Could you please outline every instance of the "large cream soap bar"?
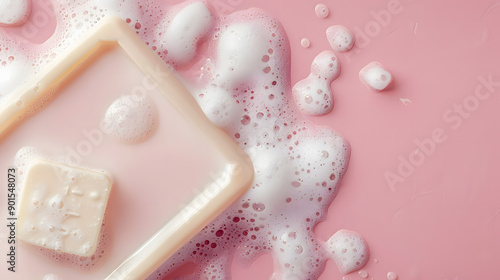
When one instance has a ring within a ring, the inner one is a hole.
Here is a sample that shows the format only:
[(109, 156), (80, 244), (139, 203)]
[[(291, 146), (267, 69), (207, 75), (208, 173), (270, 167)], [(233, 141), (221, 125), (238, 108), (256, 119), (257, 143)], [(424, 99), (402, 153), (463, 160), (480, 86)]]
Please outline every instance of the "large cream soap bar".
[[(105, 170), (112, 174), (113, 184), (106, 207), (98, 245), (94, 255), (87, 257), (64, 253), (51, 249), (43, 249), (19, 240), (22, 236), (19, 222), (16, 246), (16, 271), (14, 275), (5, 269), (0, 271), (0, 279), (43, 279), (47, 275), (55, 275), (61, 279), (144, 279), (247, 190), (253, 179), (253, 166), (248, 157), (227, 134), (210, 122), (189, 92), (164, 63), (137, 35), (122, 19), (108, 16), (100, 21), (92, 30), (58, 57), (32, 80), (4, 99), (0, 106), (0, 171), (18, 167), (18, 195), (22, 197), (24, 191), (29, 192), (29, 187), (24, 188), (25, 176), (31, 163), (30, 157), (84, 169), (88, 167)], [(0, 219), (7, 220), (7, 199), (0, 199)], [(7, 242), (0, 242), (0, 252), (8, 252)], [(1, 227), (0, 236), (7, 236), (7, 227)], [(26, 163), (15, 163), (21, 154)], [(128, 133), (138, 129), (140, 133), (131, 137)], [(25, 219), (32, 214), (19, 212)]]
[(36, 160), (28, 169), (25, 180), (21, 199), (19, 203), (18, 221), (19, 225), (18, 238), (29, 243), (58, 251), (81, 256), (90, 256), (94, 254), (96, 248), (105, 210), (112, 184), (111, 178), (105, 173), (68, 166), (44, 160)]

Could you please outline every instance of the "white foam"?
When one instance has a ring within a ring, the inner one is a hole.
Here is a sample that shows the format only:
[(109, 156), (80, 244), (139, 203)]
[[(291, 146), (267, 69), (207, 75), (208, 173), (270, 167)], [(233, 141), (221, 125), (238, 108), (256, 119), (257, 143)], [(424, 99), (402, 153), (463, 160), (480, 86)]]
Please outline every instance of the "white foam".
[(380, 63), (378, 62), (371, 62), (363, 68), (361, 70), (359, 73), (359, 78), (362, 83), (369, 88), (374, 91), (378, 92), (382, 91), (387, 88), (393, 79), (392, 75), (389, 69)]
[[(290, 49), (287, 36), (279, 22), (258, 9), (250, 9), (223, 16), (212, 13), (210, 23), (205, 18), (200, 22), (195, 19), (188, 23), (186, 14), (205, 14), (213, 10), (209, 3), (184, 3), (170, 7), (161, 0), (143, 2), (131, 1), (106, 1), (105, 7), (99, 0), (77, 0), (69, 2), (54, 1), (58, 26), (54, 35), (43, 45), (18, 48), (14, 42), (6, 41), (0, 42), (0, 48), (7, 46), (17, 54), (27, 53), (27, 65), (38, 71), (103, 17), (114, 13), (125, 19), (136, 32), (185, 82), (209, 119), (222, 128), (249, 154), (255, 166), (256, 176), (250, 190), (226, 210), (147, 279), (162, 279), (171, 271), (191, 260), (198, 265), (192, 279), (211, 278), (230, 279), (230, 264), (235, 253), (250, 263), (263, 253), (272, 253), (276, 264), (275, 277), (285, 279), (318, 279), (330, 255), (327, 244), (316, 237), (312, 229), (325, 217), (328, 207), (335, 197), (349, 161), (350, 149), (346, 140), (332, 129), (316, 127), (305, 121), (295, 108), (290, 83)], [(138, 135), (146, 135), (155, 119), (148, 118), (150, 112), (144, 102), (129, 96), (109, 108), (108, 123), (118, 139), (129, 141)], [(320, 111), (327, 112), (334, 105), (329, 85), (340, 73), (340, 64), (332, 52), (325, 52), (312, 63), (309, 85), (324, 89), (329, 100)], [(179, 37), (180, 29), (170, 26), (176, 20), (195, 31), (175, 48), (187, 48), (187, 52), (173, 53), (166, 42), (166, 31), (172, 28), (172, 34)], [(42, 251), (42, 256), (83, 269), (91, 269), (104, 258), (100, 254), (94, 260), (77, 260), (49, 251)], [(106, 254), (107, 235), (103, 223), (102, 249)], [(126, 124), (119, 120), (129, 118), (134, 114), (138, 114), (134, 122)], [(198, 77), (193, 78), (198, 65), (203, 67)], [(194, 65), (188, 76), (185, 68), (187, 64)]]
[(16, 26), (21, 25), (27, 21), (31, 12), (32, 6), (32, 0), (0, 0), (0, 26)]
[(315, 57), (312, 63), (311, 71), (308, 77), (296, 83), (293, 88), (293, 95), (296, 103), (303, 113), (310, 115), (323, 115), (332, 111), (333, 107), (333, 98), (330, 86), (333, 80), (335, 80), (340, 74), (340, 62), (333, 52), (329, 51), (323, 51)]
[(324, 18), (328, 17), (329, 13), (329, 9), (328, 8), (325, 4), (321, 3), (315, 6), (315, 14), (320, 18)]
[(259, 26), (252, 23), (237, 23), (230, 26), (222, 32), (219, 40), (218, 55), (216, 65), (221, 82), (221, 86), (226, 87), (230, 87), (243, 81), (251, 80), (253, 75), (260, 70), (258, 66), (262, 63), (261, 58), (267, 54), (267, 40), (266, 32)]
[(133, 144), (139, 143), (144, 141), (151, 137), (158, 125), (158, 115), (155, 104), (153, 103), (151, 99), (145, 96), (131, 95), (127, 95), (121, 97), (113, 102), (107, 110), (103, 122), (105, 133), (110, 134), (118, 140), (124, 143)]
[(341, 25), (335, 25), (329, 27), (326, 32), (327, 39), (331, 46), (334, 51), (341, 52), (346, 52), (352, 49), (354, 45), (355, 41), (355, 37), (351, 31), (345, 27)]
[(310, 40), (307, 38), (302, 38), (301, 41), (301, 46), (305, 48), (309, 48), (311, 44)]
[(168, 56), (173, 63), (181, 64), (181, 65), (189, 62), (193, 59), (197, 52), (198, 43), (207, 35), (213, 21), (212, 15), (206, 6), (201, 2), (196, 2), (182, 9), (173, 19), (166, 29), (162, 38), (164, 40), (166, 49), (168, 52)]
[(342, 229), (338, 231), (327, 241), (328, 251), (342, 274), (346, 274), (360, 269), (369, 261), (369, 252), (367, 244), (361, 235), (355, 232)]
[(21, 54), (15, 54), (12, 52), (6, 52), (2, 50), (0, 53), (4, 53), (6, 60), (0, 63), (0, 100), (4, 98), (13, 92), (29, 78), (31, 77), (33, 73), (25, 57)]
[(44, 276), (43, 280), (64, 280), (58, 276), (54, 274), (48, 274)]

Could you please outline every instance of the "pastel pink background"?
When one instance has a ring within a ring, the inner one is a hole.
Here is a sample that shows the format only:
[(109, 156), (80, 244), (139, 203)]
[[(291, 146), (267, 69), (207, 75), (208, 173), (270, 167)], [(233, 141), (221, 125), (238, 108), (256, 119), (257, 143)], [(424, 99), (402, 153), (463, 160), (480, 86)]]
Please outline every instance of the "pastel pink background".
[[(314, 7), (319, 2), (306, 0), (295, 1), (279, 0), (210, 0), (216, 6), (224, 5), (224, 12), (252, 7), (262, 8), (280, 20), (289, 35), (292, 52), (292, 79), (294, 83), (308, 75), (311, 61), (319, 52), (330, 49), (324, 33), (330, 25), (341, 24), (355, 31), (377, 26), (380, 30), (371, 29), (370, 37), (346, 54), (339, 54), (342, 65), (342, 75), (332, 84), (335, 106), (331, 114), (310, 119), (315, 123), (331, 126), (345, 136), (352, 145), (351, 163), (338, 195), (329, 210), (328, 218), (315, 229), (320, 240), (325, 240), (339, 229), (344, 228), (360, 232), (370, 245), (371, 259), (364, 269), (375, 279), (386, 279), (387, 272), (395, 271), (401, 279), (438, 279), (442, 280), (483, 279), (500, 279), (500, 255), (500, 171), (500, 112), (500, 86), (487, 100), (481, 101), (478, 108), (455, 130), (443, 118), (443, 113), (473, 94), (481, 76), (500, 81), (500, 2), (491, 0), (398, 0), (323, 0), (330, 10), (329, 18), (320, 19), (315, 16)], [(429, 138), (434, 130), (444, 129), (447, 137), (404, 182), (396, 185), (393, 192), (383, 175), (389, 171), (397, 174), (400, 155), (406, 158), (416, 149), (415, 140)], [(391, 89), (382, 93), (371, 92), (358, 81), (358, 72), (363, 66), (375, 59), (393, 70), (395, 81)], [(236, 262), (233, 266), (235, 280), (269, 279), (273, 265), (271, 256), (264, 256), (248, 268)], [(387, 9), (388, 3), (399, 3), (400, 7), (384, 25), (377, 23), (374, 13)], [(343, 278), (333, 262), (329, 261), (321, 280)], [(49, 36), (55, 25), (51, 23), (31, 41), (41, 42)], [(300, 46), (300, 40), (304, 37), (311, 39), (311, 48), (305, 49)], [(399, 98), (410, 99), (411, 103), (404, 104)], [(362, 279), (354, 273), (348, 279)], [(21, 32), (19, 27), (6, 32)], [(35, 3), (34, 12), (41, 7)]]

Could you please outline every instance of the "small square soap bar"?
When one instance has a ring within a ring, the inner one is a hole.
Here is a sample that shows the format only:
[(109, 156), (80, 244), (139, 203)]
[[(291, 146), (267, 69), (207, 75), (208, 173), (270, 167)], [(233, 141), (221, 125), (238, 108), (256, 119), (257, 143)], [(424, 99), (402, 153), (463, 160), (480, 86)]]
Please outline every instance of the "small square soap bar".
[(68, 166), (61, 164), (44, 160), (36, 160), (27, 171), (23, 188), (21, 194), (18, 221), (19, 226), (18, 239), (25, 242), (62, 252), (82, 256), (90, 256), (94, 254), (99, 238), (102, 222), (112, 184), (112, 180), (108, 175), (91, 170)]

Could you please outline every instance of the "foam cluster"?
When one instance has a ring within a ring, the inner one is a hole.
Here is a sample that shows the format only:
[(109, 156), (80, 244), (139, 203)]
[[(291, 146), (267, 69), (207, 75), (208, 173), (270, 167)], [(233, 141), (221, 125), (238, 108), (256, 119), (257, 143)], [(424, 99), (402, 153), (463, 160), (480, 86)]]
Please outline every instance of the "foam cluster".
[(0, 26), (17, 26), (22, 24), (26, 22), (31, 13), (32, 5), (32, 0), (2, 0), (0, 3)]
[(392, 75), (389, 69), (380, 63), (375, 61), (370, 63), (360, 70), (359, 74), (359, 78), (362, 83), (367, 87), (373, 91), (378, 92), (382, 91), (388, 87), (393, 80)]
[(310, 115), (323, 115), (332, 111), (334, 103), (332, 93), (330, 88), (332, 81), (339, 77), (341, 68), (339, 59), (337, 57), (332, 51), (323, 51), (315, 57), (312, 63), (310, 73), (308, 77), (296, 83), (293, 88), (293, 96), (296, 103), (303, 113)]
[[(330, 128), (316, 126), (306, 121), (292, 102), (297, 95), (304, 104), (300, 109), (317, 114), (328, 112), (334, 106), (329, 85), (340, 73), (340, 63), (332, 52), (321, 53), (312, 64), (310, 78), (296, 86), (296, 93), (292, 93), (290, 73), (290, 46), (285, 31), (279, 22), (259, 9), (251, 9), (220, 17), (207, 2), (185, 2), (169, 7), (161, 0), (145, 1), (120, 1), (76, 0), (53, 2), (58, 24), (54, 35), (45, 43), (38, 46), (18, 45), (15, 38), (3, 38), (0, 42), (0, 53), (8, 48), (15, 60), (24, 56), (27, 63), (20, 63), (22, 69), (38, 72), (108, 13), (122, 17), (150, 48), (169, 65), (189, 89), (209, 119), (229, 134), (251, 158), (255, 168), (255, 178), (249, 191), (227, 209), (158, 269), (147, 279), (162, 279), (171, 272), (189, 262), (196, 262), (196, 272), (185, 279), (230, 279), (231, 262), (234, 256), (249, 263), (264, 253), (272, 253), (277, 267), (273, 279), (318, 279), (328, 259), (334, 259), (327, 244), (316, 237), (313, 230), (320, 221), (324, 220), (329, 206), (335, 198), (349, 162), (350, 146), (346, 139)], [(126, 95), (111, 105), (106, 115), (112, 134), (121, 141), (135, 142), (147, 139), (155, 124), (154, 111), (147, 101)], [(108, 253), (106, 228), (103, 223), (103, 247), (99, 247), (94, 260), (76, 260), (50, 252), (43, 252), (47, 257), (68, 265), (91, 269)], [(313, 102), (307, 104), (306, 94), (315, 94)], [(16, 83), (6, 82), (5, 87), (14, 88)], [(33, 150), (26, 150), (23, 154), (34, 154)], [(320, 17), (326, 17), (324, 11), (320, 10)]]
[(134, 144), (142, 142), (148, 139), (155, 131), (158, 125), (158, 113), (155, 105), (151, 99), (146, 96), (131, 95), (127, 95), (119, 98), (110, 105), (105, 114), (103, 122), (104, 128), (104, 132), (112, 136), (119, 141), (128, 144)]
[(342, 229), (336, 232), (327, 242), (328, 251), (341, 273), (346, 274), (360, 269), (369, 261), (369, 250), (366, 242), (360, 234), (352, 231)]
[(326, 35), (329, 43), (334, 51), (339, 52), (346, 52), (352, 49), (354, 45), (355, 41), (355, 37), (351, 31), (345, 27), (341, 25), (335, 25), (329, 27), (326, 31)]
[(315, 12), (316, 16), (320, 18), (324, 18), (328, 17), (329, 13), (329, 9), (325, 4), (321, 3), (315, 6)]
[(183, 65), (191, 61), (195, 56), (200, 42), (206, 35), (211, 25), (213, 19), (211, 13), (208, 9), (207, 6), (200, 2), (196, 2), (187, 6), (175, 15), (167, 27), (161, 38), (165, 43), (165, 47), (169, 57), (172, 59), (172, 63), (176, 63), (178, 65)]

